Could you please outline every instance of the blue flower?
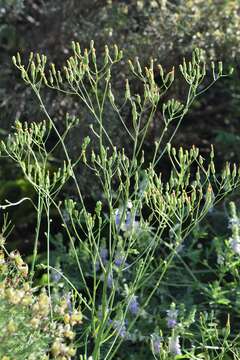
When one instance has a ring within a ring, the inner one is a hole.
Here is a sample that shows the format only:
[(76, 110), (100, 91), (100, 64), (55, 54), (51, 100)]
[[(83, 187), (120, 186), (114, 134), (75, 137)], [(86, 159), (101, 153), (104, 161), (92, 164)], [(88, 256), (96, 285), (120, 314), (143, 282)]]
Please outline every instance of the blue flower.
[(172, 319), (170, 317), (167, 321), (167, 326), (168, 328), (172, 328), (176, 327), (177, 323), (176, 319)]
[(119, 227), (121, 222), (121, 215), (122, 215), (119, 210), (120, 209), (116, 209), (115, 214), (115, 223), (117, 227)]
[(115, 221), (116, 227), (121, 229), (123, 231), (129, 231), (137, 229), (139, 225), (139, 222), (135, 220), (135, 214), (131, 211), (132, 205), (131, 201), (128, 201), (127, 206), (127, 210), (125, 215), (123, 209), (120, 210), (118, 209), (115, 210)]
[(126, 225), (126, 229), (130, 229), (131, 226), (135, 218), (136, 217), (132, 215), (131, 212), (132, 211), (127, 211), (125, 225)]
[[(102, 248), (101, 247), (100, 252), (99, 254), (103, 265), (106, 265), (108, 256), (108, 250), (106, 248)], [(95, 266), (97, 272), (100, 268), (100, 263), (97, 259)]]
[(152, 350), (154, 354), (159, 354), (161, 349), (162, 343), (162, 339), (159, 335), (155, 334), (152, 334), (151, 337), (151, 342)]
[(60, 272), (53, 270), (51, 276), (51, 277), (54, 283), (55, 281), (56, 283), (59, 282), (62, 276)]
[(104, 266), (107, 262), (108, 254), (108, 250), (105, 248), (101, 248), (100, 252), (100, 256), (103, 264)]
[(127, 334), (126, 326), (124, 321), (120, 320), (113, 320), (115, 321), (110, 320), (110, 321), (113, 325), (114, 330), (116, 330), (118, 335), (122, 338), (125, 338)]
[(114, 264), (118, 267), (119, 267), (125, 263), (125, 259), (123, 254), (119, 253), (117, 253), (115, 258), (114, 260)]
[(121, 226), (121, 229), (124, 231), (129, 231), (129, 232), (133, 230), (137, 230), (139, 227), (139, 221), (136, 221), (135, 219), (136, 217), (137, 216), (129, 211), (127, 211), (125, 223)]
[(128, 308), (130, 312), (134, 315), (138, 315), (137, 314), (139, 311), (139, 304), (137, 300), (138, 297), (135, 295), (133, 295), (129, 303), (129, 307)]
[(174, 328), (177, 324), (178, 309), (177, 311), (175, 308), (171, 308), (173, 309), (167, 310), (167, 319), (166, 317), (167, 323), (167, 327), (170, 328)]

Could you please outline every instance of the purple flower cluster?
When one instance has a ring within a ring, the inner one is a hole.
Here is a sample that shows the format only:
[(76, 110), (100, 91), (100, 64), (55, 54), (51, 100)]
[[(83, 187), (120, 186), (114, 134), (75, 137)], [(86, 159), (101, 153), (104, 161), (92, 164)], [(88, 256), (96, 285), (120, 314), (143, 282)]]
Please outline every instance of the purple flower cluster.
[(113, 284), (113, 276), (110, 272), (107, 277), (107, 286), (110, 288), (112, 288)]
[[(108, 260), (108, 252), (107, 248), (103, 247), (100, 250), (99, 254), (100, 256), (101, 261), (103, 265), (106, 265)], [(97, 272), (100, 268), (100, 263), (98, 260), (96, 263), (96, 270)]]
[(124, 321), (122, 320), (111, 320), (108, 322), (112, 323), (114, 330), (116, 330), (117, 334), (122, 338), (126, 338), (127, 332), (126, 325)]
[(120, 253), (117, 253), (115, 259), (114, 258), (114, 263), (117, 267), (121, 267), (125, 262), (124, 255)]
[(152, 350), (154, 354), (159, 354), (161, 349), (162, 343), (162, 339), (159, 335), (155, 334), (152, 334), (151, 337), (151, 342)]
[(137, 300), (138, 297), (135, 295), (134, 294), (131, 298), (130, 303), (129, 301), (129, 306), (128, 308), (132, 315), (137, 315), (139, 311), (139, 304)]
[(167, 317), (166, 319), (167, 323), (167, 327), (172, 329), (172, 328), (176, 327), (177, 323), (178, 310), (175, 309), (175, 308), (171, 308), (173, 309), (167, 310)]
[(52, 270), (51, 277), (53, 281), (54, 282), (58, 283), (61, 279), (62, 276), (60, 272), (58, 271)]
[[(179, 336), (172, 335), (174, 336), (169, 337), (168, 349), (170, 354), (174, 356), (181, 355), (182, 355), (181, 348), (179, 340)], [(162, 337), (156, 334), (152, 334), (151, 337), (151, 346), (153, 354), (159, 355), (158, 354), (160, 353), (162, 346)]]
[(116, 209), (115, 214), (115, 223), (118, 228), (121, 222), (121, 214), (119, 209)]
[(103, 264), (104, 266), (107, 262), (108, 256), (108, 250), (105, 248), (101, 248), (100, 251), (100, 257)]
[(135, 221), (135, 217), (136, 216), (132, 215), (130, 210), (128, 210), (126, 216), (125, 224), (126, 230), (131, 230), (132, 223)]
[(135, 214), (131, 211), (132, 205), (131, 201), (129, 201), (127, 205), (127, 210), (125, 218), (123, 218), (123, 210), (116, 209), (115, 214), (115, 221), (116, 227), (121, 229), (123, 231), (129, 231), (137, 229), (139, 225), (139, 222), (134, 218), (136, 218)]

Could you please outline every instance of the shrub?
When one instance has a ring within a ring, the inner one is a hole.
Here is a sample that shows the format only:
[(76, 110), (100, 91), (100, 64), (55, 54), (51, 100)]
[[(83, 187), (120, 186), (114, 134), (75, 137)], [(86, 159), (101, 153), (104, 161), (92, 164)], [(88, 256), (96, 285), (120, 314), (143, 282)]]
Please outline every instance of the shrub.
[[(73, 326), (82, 321), (81, 313), (74, 310), (69, 314), (68, 297), (51, 298), (47, 293), (44, 288), (34, 288), (28, 273), (28, 266), (22, 259), (18, 251), (13, 251), (9, 254), (5, 254), (3, 250), (0, 250), (0, 324), (1, 333), (0, 352), (1, 359), (9, 360), (14, 359), (47, 359), (51, 358), (58, 359), (69, 359), (75, 355), (76, 351), (73, 345), (75, 334)], [(3, 237), (1, 247), (4, 248)]]

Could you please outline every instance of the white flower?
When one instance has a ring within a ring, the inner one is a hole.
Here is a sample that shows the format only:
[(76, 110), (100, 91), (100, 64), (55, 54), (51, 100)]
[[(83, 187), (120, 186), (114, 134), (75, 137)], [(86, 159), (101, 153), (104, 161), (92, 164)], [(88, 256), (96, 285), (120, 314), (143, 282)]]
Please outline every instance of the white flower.
[(182, 353), (181, 354), (181, 349), (179, 340), (179, 336), (173, 336), (169, 338), (169, 352), (173, 355), (181, 355)]
[(230, 244), (232, 248), (232, 249), (236, 254), (240, 255), (240, 241), (239, 237), (235, 237), (237, 238), (230, 238)]

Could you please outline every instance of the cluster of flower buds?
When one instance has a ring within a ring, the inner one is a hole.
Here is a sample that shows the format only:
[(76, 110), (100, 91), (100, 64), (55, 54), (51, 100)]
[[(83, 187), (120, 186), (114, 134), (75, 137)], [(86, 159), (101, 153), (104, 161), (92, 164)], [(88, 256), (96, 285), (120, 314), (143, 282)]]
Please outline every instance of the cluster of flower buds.
[(50, 311), (50, 299), (45, 290), (43, 290), (38, 297), (32, 308), (33, 312), (34, 315), (41, 319), (42, 318), (46, 318), (48, 315)]
[[(25, 331), (27, 337), (33, 334), (37, 331), (38, 337), (46, 339), (46, 334), (49, 335), (47, 340), (45, 354), (40, 358), (46, 360), (50, 358), (61, 360), (69, 360), (76, 355), (76, 350), (73, 343), (75, 336), (74, 326), (82, 323), (82, 315), (81, 311), (74, 309), (71, 300), (70, 294), (58, 300), (56, 305), (53, 298), (52, 301), (43, 287), (39, 294), (34, 294), (34, 290), (31, 285), (22, 275), (21, 268), (24, 263), (18, 251), (11, 252), (8, 258), (2, 251), (0, 254), (0, 264), (6, 264), (7, 269), (0, 284), (0, 301), (1, 311), (11, 314), (3, 324), (3, 335), (0, 334), (0, 345), (1, 343), (1, 336), (6, 342), (6, 336), (11, 335), (17, 336)], [(53, 313), (53, 321), (50, 320), (50, 311), (52, 307)], [(9, 360), (8, 353), (3, 357), (0, 359)], [(21, 321), (13, 314), (21, 314)], [(28, 359), (34, 359), (38, 357), (30, 357)], [(24, 318), (24, 326), (22, 321)], [(32, 356), (36, 355), (34, 352)], [(12, 271), (14, 269), (17, 271)]]
[(81, 311), (77, 310), (72, 310), (72, 305), (70, 302), (69, 296), (68, 295), (61, 298), (58, 305), (55, 306), (55, 312), (63, 319), (63, 323), (59, 324), (55, 332), (55, 339), (51, 347), (51, 354), (54, 359), (61, 360), (68, 360), (72, 358), (76, 354), (76, 350), (73, 345), (72, 341), (74, 340), (75, 336), (75, 332), (73, 327), (82, 323), (83, 317)]
[(79, 311), (75, 310), (70, 314), (65, 314), (64, 317), (64, 323), (66, 324), (70, 324), (72, 326), (76, 326), (74, 325), (81, 324), (82, 322), (82, 313)]
[(24, 306), (26, 306), (30, 305), (33, 301), (32, 294), (25, 290), (24, 287), (19, 288), (15, 288), (11, 286), (6, 286), (5, 289), (3, 297), (11, 304), (16, 305), (20, 304)]
[[(41, 292), (39, 296), (34, 296), (30, 285), (26, 282), (19, 286), (16, 282), (16, 288), (14, 284), (10, 284), (6, 281), (2, 281), (0, 289), (0, 300), (5, 300), (6, 306), (19, 306), (19, 311), (25, 312), (28, 319), (28, 323), (31, 325), (32, 329), (41, 329), (39, 328), (47, 329), (48, 316), (50, 309), (50, 302), (49, 298), (46, 294), (45, 291)], [(11, 318), (9, 322), (6, 326), (7, 333), (15, 333), (17, 329), (17, 325)]]
[(7, 269), (7, 265), (5, 257), (4, 251), (0, 249), (0, 274), (4, 274), (5, 273)]
[(75, 356), (76, 352), (76, 349), (72, 346), (74, 345), (66, 345), (62, 338), (56, 338), (52, 345), (51, 350), (51, 354), (53, 355), (54, 359), (61, 360), (67, 360), (71, 359), (71, 357)]
[(18, 250), (13, 250), (9, 255), (10, 259), (13, 260), (19, 272), (23, 277), (27, 277), (28, 273), (28, 265), (23, 261), (21, 256)]
[(64, 311), (68, 311), (68, 306), (67, 301), (63, 299), (60, 303), (60, 305), (58, 308), (59, 313), (63, 316), (64, 325), (60, 324), (57, 329), (57, 336), (54, 341), (51, 348), (51, 353), (54, 359), (63, 360), (68, 360), (77, 353), (72, 343), (75, 337), (75, 333), (73, 329), (74, 326), (82, 323), (82, 312), (75, 310), (70, 314)]

